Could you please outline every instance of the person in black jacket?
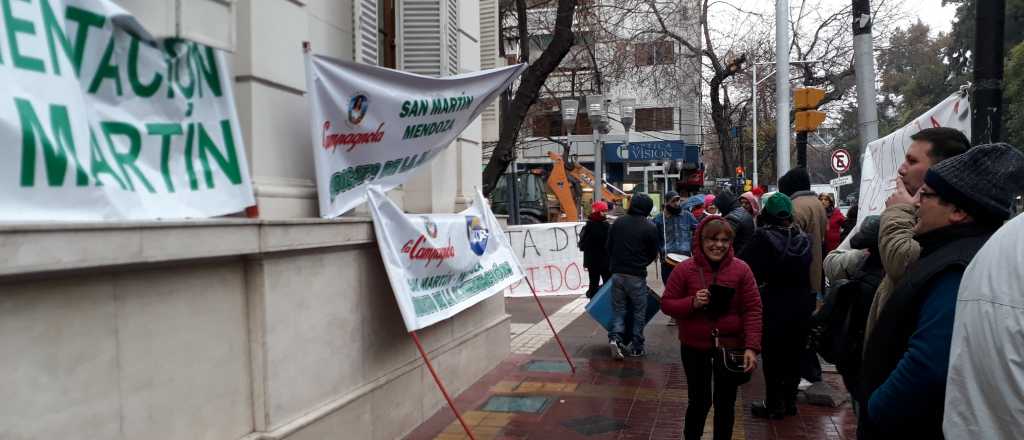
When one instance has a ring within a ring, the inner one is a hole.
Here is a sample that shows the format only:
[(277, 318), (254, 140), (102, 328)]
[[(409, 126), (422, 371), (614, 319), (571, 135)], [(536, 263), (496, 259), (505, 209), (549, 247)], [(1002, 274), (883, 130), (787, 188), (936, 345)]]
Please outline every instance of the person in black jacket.
[(606, 246), (610, 227), (605, 214), (608, 209), (606, 202), (600, 201), (592, 204), (592, 211), (586, 223), (580, 233), (579, 248), (583, 253), (583, 264), (589, 275), (589, 286), (586, 294), (587, 298), (592, 298), (604, 283), (608, 282), (611, 277), (608, 250)]
[[(830, 349), (833, 354), (835, 364), (854, 403), (856, 412), (860, 412), (867, 399), (860, 382), (863, 344), (867, 319), (875, 293), (885, 274), (878, 246), (880, 223), (880, 216), (874, 215), (866, 218), (858, 232), (851, 237), (850, 244), (853, 249), (868, 250), (868, 257), (864, 262), (848, 279), (845, 283), (838, 285), (831, 294), (836, 298), (826, 298), (826, 304), (833, 304), (827, 318), (827, 328), (835, 329), (823, 343), (832, 345)], [(827, 309), (825, 305), (819, 313)]]
[(811, 256), (811, 243), (806, 234), (793, 224), (793, 205), (789, 197), (782, 193), (776, 193), (767, 199), (759, 217), (760, 225), (749, 243), (738, 256), (751, 267), (758, 283), (763, 305), (763, 322), (762, 353), (766, 390), (766, 400), (752, 403), (753, 416), (780, 419), (787, 415), (796, 415), (796, 399), (800, 375), (800, 357), (809, 328), (809, 319), (814, 310), (816, 299), (809, 286), (809, 271)]
[(745, 209), (739, 201), (740, 197), (728, 190), (724, 190), (715, 197), (714, 204), (721, 214), (734, 228), (735, 236), (733, 244), (735, 253), (740, 255), (744, 248), (754, 235), (755, 227), (754, 220), (750, 213)]
[[(653, 208), (653, 200), (643, 192), (632, 195), (627, 215), (616, 220), (610, 227), (607, 246), (610, 258), (610, 272), (614, 274), (612, 290), (614, 313), (609, 339), (612, 355), (615, 359), (622, 359), (625, 353), (637, 357), (645, 355), (643, 331), (646, 321), (647, 293), (649, 289), (646, 283), (647, 268), (658, 256), (658, 237), (656, 227), (648, 218)], [(629, 329), (625, 327), (625, 318), (627, 307), (631, 311), (633, 320)], [(631, 347), (624, 346), (623, 340), (628, 330)]]

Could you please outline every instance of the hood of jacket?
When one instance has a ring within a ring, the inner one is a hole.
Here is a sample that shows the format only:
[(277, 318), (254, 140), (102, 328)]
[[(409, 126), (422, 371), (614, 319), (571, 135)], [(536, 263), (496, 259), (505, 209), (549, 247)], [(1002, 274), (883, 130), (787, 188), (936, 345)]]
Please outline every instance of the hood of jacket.
[[(692, 258), (696, 264), (711, 271), (711, 266), (710, 262), (705, 255), (702, 247), (703, 235), (703, 230), (705, 226), (712, 222), (722, 222), (728, 227), (732, 227), (726, 219), (720, 216), (708, 216), (699, 223), (692, 238), (691, 249)], [(720, 267), (724, 267), (728, 265), (734, 257), (734, 253), (733, 246), (730, 246), (726, 254), (720, 263)]]
[(760, 199), (753, 193), (748, 191), (740, 195), (749, 202), (751, 206), (752, 211), (752, 215), (756, 217), (760, 215), (761, 207)]
[(714, 204), (718, 209), (720, 214), (724, 215), (731, 212), (740, 206), (737, 196), (728, 190), (724, 190), (714, 199)]
[(692, 211), (696, 206), (702, 206), (704, 203), (704, 195), (695, 195), (688, 198), (684, 201), (682, 205), (683, 209), (688, 211)]
[(800, 191), (809, 191), (811, 187), (809, 175), (806, 169), (801, 167), (797, 167), (792, 169), (781, 177), (778, 182), (779, 191), (793, 198), (794, 198), (794, 194)]
[(784, 227), (771, 225), (761, 229), (775, 250), (783, 257), (801, 256), (810, 253), (811, 243), (807, 235), (802, 233), (797, 226)]
[(630, 207), (627, 213), (632, 215), (636, 215), (644, 217), (648, 217), (653, 209), (653, 201), (650, 197), (643, 193), (633, 194), (630, 200)]

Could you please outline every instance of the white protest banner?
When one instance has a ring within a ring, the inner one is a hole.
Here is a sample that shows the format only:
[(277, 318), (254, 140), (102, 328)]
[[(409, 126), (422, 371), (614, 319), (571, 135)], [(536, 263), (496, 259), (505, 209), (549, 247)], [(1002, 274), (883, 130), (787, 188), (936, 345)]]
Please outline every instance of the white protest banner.
[(308, 92), (311, 108), (311, 125), (320, 211), (321, 217), (328, 218), (338, 216), (354, 208), (366, 199), (366, 189), (371, 182), (386, 191), (404, 183), (416, 169), (428, 162), (455, 139), (513, 79), (525, 69), (525, 64), (441, 78), (429, 77), (307, 54), (306, 59)]
[(148, 35), (131, 15), (110, 0), (41, 0), (30, 2), (3, 1), (2, 27), (7, 35), (0, 49), (0, 137), (5, 144), (0, 161), (0, 221), (148, 219), (207, 217), (239, 212), (255, 203), (232, 91), (234, 81), (222, 52), (193, 42), (176, 39), (148, 41)]
[(378, 186), (374, 185), (367, 190), (378, 243), (388, 276), (406, 326), (409, 331), (420, 329), (451, 317), (477, 303), (507, 288), (523, 277), (523, 273), (497, 221), (479, 190), (470, 208), (458, 214), (432, 214), (406, 215), (390, 200)]
[[(516, 256), (522, 262), (524, 273), (537, 291), (538, 296), (584, 294), (589, 286), (588, 272), (583, 266), (583, 253), (578, 249), (579, 234), (585, 224), (581, 222), (564, 222), (529, 225), (517, 225), (507, 227), (505, 232)], [(513, 286), (510, 292), (506, 292), (506, 296), (531, 296), (530, 287), (524, 280)]]
[(908, 124), (885, 137), (869, 143), (862, 161), (862, 173), (859, 194), (858, 226), (867, 216), (880, 214), (885, 208), (885, 201), (895, 191), (899, 168), (912, 141), (911, 136), (926, 128), (937, 127), (949, 127), (962, 131), (970, 140), (971, 134), (971, 109), (967, 94), (955, 93)]

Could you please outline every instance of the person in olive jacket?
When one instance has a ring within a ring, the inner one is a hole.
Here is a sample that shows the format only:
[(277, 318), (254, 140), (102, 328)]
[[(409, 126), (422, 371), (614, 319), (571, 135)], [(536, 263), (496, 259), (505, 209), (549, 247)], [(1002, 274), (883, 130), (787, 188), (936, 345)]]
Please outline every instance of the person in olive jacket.
[[(682, 362), (688, 385), (688, 404), (684, 422), (684, 439), (689, 440), (701, 439), (709, 410), (714, 405), (714, 440), (731, 439), (733, 429), (738, 385), (725, 380), (713, 379), (712, 357), (714, 345), (712, 331), (718, 328), (722, 345), (729, 348), (745, 348), (744, 365), (746, 371), (752, 371), (757, 365), (757, 354), (761, 351), (762, 311), (761, 300), (753, 273), (747, 264), (734, 256), (732, 243), (735, 233), (729, 222), (721, 217), (708, 217), (699, 224), (694, 236), (691, 258), (676, 266), (669, 278), (662, 300), (662, 311), (677, 320)], [(708, 307), (712, 301), (709, 288), (712, 284), (735, 290), (723, 313), (713, 313)]]

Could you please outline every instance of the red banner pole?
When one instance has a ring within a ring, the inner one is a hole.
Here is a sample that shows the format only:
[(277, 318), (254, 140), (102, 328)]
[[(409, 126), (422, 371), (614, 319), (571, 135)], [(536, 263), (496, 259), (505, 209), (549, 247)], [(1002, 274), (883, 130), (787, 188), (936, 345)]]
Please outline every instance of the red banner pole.
[(428, 369), (446, 400), (449, 406), (461, 424), (470, 440), (476, 440), (469, 427), (463, 419), (456, 407), (453, 401), (433, 367), (420, 341), (416, 332), (413, 331), (408, 334), (410, 334), (422, 357)]
[(551, 330), (552, 330), (554, 337), (567, 361), (569, 363), (572, 373), (575, 374), (576, 370), (573, 363), (548, 316), (538, 296), (534, 287), (528, 277), (524, 277), (529, 286), (534, 297)]

